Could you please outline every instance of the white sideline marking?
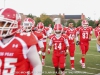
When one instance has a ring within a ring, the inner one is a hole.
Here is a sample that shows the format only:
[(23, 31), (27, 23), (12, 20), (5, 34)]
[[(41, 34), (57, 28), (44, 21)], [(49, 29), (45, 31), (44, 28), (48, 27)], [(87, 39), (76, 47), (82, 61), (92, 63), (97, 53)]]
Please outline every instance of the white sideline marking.
[(97, 40), (94, 38), (92, 39), (90, 40)]
[[(85, 54), (88, 55), (99, 56), (100, 56), (100, 55), (89, 54)], [(80, 53), (75, 53), (78, 54), (82, 54)]]
[[(72, 71), (72, 72), (73, 73), (69, 72), (70, 74), (74, 73), (78, 73), (79, 75), (79, 73), (88, 74), (93, 74), (95, 73), (91, 73), (82, 71), (75, 71), (77, 70), (73, 71), (71, 70), (69, 69), (64, 69), (67, 70)], [(55, 67), (47, 66), (43, 66), (46, 67), (53, 68)]]
[(87, 68), (96, 70), (100, 70), (100, 69), (88, 67)]
[(100, 73), (96, 74), (94, 75), (100, 75)]
[(95, 64), (98, 65), (100, 66), (100, 64)]

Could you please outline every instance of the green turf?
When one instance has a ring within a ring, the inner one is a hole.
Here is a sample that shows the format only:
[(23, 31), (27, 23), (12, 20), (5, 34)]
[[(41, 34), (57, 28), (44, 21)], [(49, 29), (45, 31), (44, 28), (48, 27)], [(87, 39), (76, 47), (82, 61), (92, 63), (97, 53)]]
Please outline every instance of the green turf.
[[(79, 61), (81, 57), (81, 52), (78, 45), (77, 47), (76, 45), (75, 58), (75, 68), (76, 70), (75, 71), (71, 71), (70, 68), (69, 54), (66, 59), (66, 75), (94, 75), (100, 73), (100, 53), (97, 52), (96, 47), (96, 41), (94, 40), (93, 39), (90, 43), (89, 51), (87, 52), (86, 59), (86, 68), (84, 69), (82, 69), (79, 63)], [(50, 55), (46, 54), (46, 64), (43, 68), (43, 75), (55, 75), (54, 70), (52, 63), (52, 50)]]

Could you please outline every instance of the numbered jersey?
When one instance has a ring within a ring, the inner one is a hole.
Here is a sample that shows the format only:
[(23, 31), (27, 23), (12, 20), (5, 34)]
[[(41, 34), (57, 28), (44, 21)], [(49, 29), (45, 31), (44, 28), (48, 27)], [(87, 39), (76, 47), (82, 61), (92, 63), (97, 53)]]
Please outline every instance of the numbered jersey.
[(69, 27), (63, 27), (63, 33), (67, 33), (66, 32), (68, 28)]
[(33, 35), (34, 37), (34, 34), (37, 39), (38, 43), (36, 45), (38, 53), (39, 52), (41, 47), (40, 46), (42, 45), (39, 45), (39, 41), (43, 39), (43, 34), (41, 32), (35, 31), (34, 30)]
[(59, 51), (64, 50), (65, 52), (65, 46), (66, 48), (65, 41), (66, 37), (62, 35), (60, 38), (57, 38), (55, 35), (51, 37), (52, 42), (54, 51)]
[(78, 31), (79, 31), (79, 29), (83, 26), (79, 26), (75, 29)]
[(40, 32), (43, 34), (43, 42), (46, 42), (46, 38), (48, 38), (44, 36), (47, 36), (47, 31), (50, 29), (46, 28), (42, 30), (44, 31)]
[(67, 28), (66, 33), (68, 35), (68, 39), (69, 43), (73, 43), (76, 36), (76, 28), (72, 28), (71, 30), (71, 28)]
[(97, 38), (98, 35), (100, 35), (100, 27), (96, 27), (94, 30), (96, 38)]
[(89, 37), (92, 33), (91, 34), (91, 29), (89, 27), (87, 28), (80, 27), (78, 33), (79, 31), (80, 37), (80, 42), (88, 42), (89, 41)]
[(43, 38), (43, 34), (41, 32), (35, 31), (34, 30), (33, 35), (35, 35), (36, 36), (38, 40), (44, 39)]
[(12, 38), (8, 43), (4, 44), (0, 41), (0, 75), (27, 75), (27, 73), (29, 70), (29, 62), (27, 58), (27, 55), (29, 47), (36, 44), (37, 42), (35, 38), (34, 36), (33, 38), (33, 34), (31, 37), (31, 34), (23, 34), (23, 35), (18, 34)]
[(47, 31), (50, 29), (46, 27), (45, 27), (42, 32), (46, 37), (47, 35)]

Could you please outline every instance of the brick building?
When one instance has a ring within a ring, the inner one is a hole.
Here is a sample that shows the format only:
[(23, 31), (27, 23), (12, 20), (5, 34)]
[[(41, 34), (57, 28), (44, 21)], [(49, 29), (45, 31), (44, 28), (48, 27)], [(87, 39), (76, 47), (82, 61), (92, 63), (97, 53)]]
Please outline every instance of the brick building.
[(66, 21), (69, 21), (67, 20), (72, 19), (76, 22), (79, 20), (85, 19), (85, 15), (83, 13), (80, 15), (68, 15), (62, 14), (64, 15), (58, 14), (60, 15), (48, 15), (52, 20), (56, 18), (62, 18)]

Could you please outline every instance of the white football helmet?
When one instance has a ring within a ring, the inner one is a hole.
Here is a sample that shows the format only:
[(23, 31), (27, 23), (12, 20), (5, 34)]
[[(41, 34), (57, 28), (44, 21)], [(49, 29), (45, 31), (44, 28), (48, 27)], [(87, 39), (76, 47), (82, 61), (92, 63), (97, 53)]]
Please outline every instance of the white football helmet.
[(87, 20), (84, 20), (80, 23), (82, 23), (82, 27), (86, 28), (90, 25), (89, 24)]
[(43, 31), (43, 30), (45, 27), (43, 23), (41, 22), (40, 21), (37, 25), (38, 32), (39, 30), (40, 32)]
[(33, 19), (29, 18), (25, 18), (23, 22), (23, 26), (22, 24), (23, 30), (27, 32), (32, 31), (33, 26), (34, 28), (35, 22)]
[(0, 37), (5, 37), (13, 35), (17, 32), (20, 27), (21, 19), (21, 17), (19, 13), (13, 9), (9, 8), (2, 8), (4, 9), (0, 9)]

